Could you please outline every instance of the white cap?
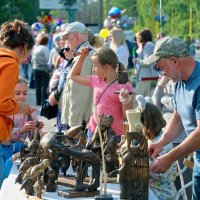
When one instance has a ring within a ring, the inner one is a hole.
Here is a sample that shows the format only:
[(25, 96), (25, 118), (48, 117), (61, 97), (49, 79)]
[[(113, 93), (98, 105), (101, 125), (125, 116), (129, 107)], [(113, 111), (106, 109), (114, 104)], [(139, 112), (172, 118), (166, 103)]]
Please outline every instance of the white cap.
[(63, 36), (69, 33), (75, 33), (88, 34), (88, 32), (86, 26), (82, 23), (75, 21), (75, 22), (68, 24), (65, 29), (64, 32), (61, 33), (60, 36)]

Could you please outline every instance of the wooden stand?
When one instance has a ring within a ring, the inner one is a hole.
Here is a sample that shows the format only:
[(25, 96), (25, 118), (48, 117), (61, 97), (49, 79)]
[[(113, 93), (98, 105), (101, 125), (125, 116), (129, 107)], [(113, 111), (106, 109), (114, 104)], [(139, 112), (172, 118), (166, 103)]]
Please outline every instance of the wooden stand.
[(35, 196), (27, 196), (27, 199), (30, 200), (43, 200), (43, 198), (39, 198)]
[(66, 190), (62, 190), (58, 191), (58, 195), (66, 198), (70, 198), (81, 197), (92, 197), (96, 195), (98, 195), (101, 193), (98, 191), (74, 191), (73, 189), (70, 189)]
[[(58, 185), (67, 186), (65, 187), (70, 187), (74, 188), (75, 184), (75, 178), (73, 177), (66, 177), (60, 176), (58, 179)], [(117, 177), (107, 177), (107, 183), (118, 183), (118, 181)], [(90, 180), (89, 176), (88, 178), (87, 176), (84, 181), (87, 185)]]
[(73, 177), (65, 177), (62, 176), (58, 177), (58, 183), (57, 181), (58, 185), (60, 185), (68, 187), (74, 188), (76, 183), (75, 180), (75, 178)]
[[(75, 184), (76, 184), (75, 179), (74, 177), (61, 177), (61, 175), (58, 179), (58, 185), (60, 185), (73, 188), (74, 189), (69, 189), (63, 190), (58, 191), (58, 195), (66, 198), (85, 197), (92, 197), (100, 194), (100, 192), (98, 191), (76, 191), (74, 190)], [(85, 183), (88, 184), (87, 181), (89, 181), (89, 177), (87, 178), (86, 179)]]
[(22, 192), (22, 195), (28, 199), (29, 200), (45, 200), (43, 198), (39, 198), (36, 196), (32, 195), (28, 195), (24, 192)]

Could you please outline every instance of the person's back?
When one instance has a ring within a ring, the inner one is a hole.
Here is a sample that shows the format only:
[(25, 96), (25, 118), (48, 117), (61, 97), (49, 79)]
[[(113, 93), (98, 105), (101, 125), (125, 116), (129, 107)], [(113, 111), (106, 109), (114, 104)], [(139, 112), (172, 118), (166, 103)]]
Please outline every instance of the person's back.
[(127, 45), (125, 41), (125, 37), (122, 29), (118, 28), (119, 27), (114, 27), (110, 32), (110, 43), (109, 47), (115, 52), (118, 58), (119, 62), (121, 62), (125, 67), (127, 70), (128, 64), (129, 53)]
[(151, 88), (152, 80), (157, 80), (158, 76), (158, 73), (153, 70), (153, 66), (152, 64), (150, 65), (144, 63), (144, 59), (148, 57), (153, 53), (154, 49), (153, 36), (150, 30), (146, 28), (140, 30), (138, 34), (136, 35), (136, 39), (138, 44), (138, 48), (137, 53), (138, 51), (138, 57), (132, 60), (135, 67), (135, 71), (137, 76), (136, 93), (145, 96), (151, 96)]
[(48, 42), (48, 35), (44, 33), (41, 33), (37, 36), (36, 41), (37, 44), (36, 44), (33, 49), (32, 56), (31, 60), (35, 75), (35, 79), (36, 97), (36, 104), (38, 105), (42, 105), (42, 104), (48, 97), (48, 93), (49, 75), (50, 69), (48, 64), (50, 51), (49, 50), (47, 46)]
[(49, 72), (49, 68), (48, 64), (50, 51), (49, 50), (47, 46), (48, 39), (48, 35), (42, 33), (38, 35), (36, 39), (37, 43), (34, 47), (33, 49), (31, 61), (33, 66), (33, 69), (38, 70)]

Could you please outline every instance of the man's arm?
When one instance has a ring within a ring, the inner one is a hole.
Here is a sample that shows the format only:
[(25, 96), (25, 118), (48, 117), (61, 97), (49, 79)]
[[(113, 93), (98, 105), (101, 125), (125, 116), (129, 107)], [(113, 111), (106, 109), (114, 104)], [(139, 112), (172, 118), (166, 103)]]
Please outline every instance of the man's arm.
[(188, 155), (196, 150), (200, 148), (200, 120), (197, 120), (197, 127), (191, 134), (186, 137), (184, 141), (175, 148), (174, 147), (173, 152), (169, 152), (169, 157), (170, 155), (171, 160), (175, 160), (180, 159)]
[(178, 111), (174, 111), (172, 116), (165, 129), (163, 135), (160, 139), (159, 142), (163, 144), (163, 146), (164, 146), (169, 143), (176, 139), (182, 132), (183, 128), (182, 122), (180, 117), (178, 113), (176, 112)]
[(155, 160), (155, 163), (151, 166), (150, 170), (154, 173), (165, 173), (169, 168), (172, 164), (174, 162), (188, 155), (193, 152), (199, 148), (200, 148), (200, 120), (198, 120), (197, 123), (197, 128), (180, 144), (175, 148), (164, 155), (159, 157)]

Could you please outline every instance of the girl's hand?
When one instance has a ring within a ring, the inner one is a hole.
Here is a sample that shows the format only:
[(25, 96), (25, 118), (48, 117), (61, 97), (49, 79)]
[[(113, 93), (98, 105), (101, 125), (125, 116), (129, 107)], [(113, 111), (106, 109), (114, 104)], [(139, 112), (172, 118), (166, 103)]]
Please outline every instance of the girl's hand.
[(31, 107), (27, 102), (19, 102), (19, 113), (20, 113), (28, 115), (35, 111), (36, 111), (36, 107), (35, 109), (32, 105)]
[(20, 128), (20, 134), (22, 134), (28, 132), (29, 132), (36, 129), (37, 127), (36, 126), (36, 122), (32, 121), (28, 121), (25, 125), (24, 127)]
[(127, 105), (131, 100), (131, 95), (129, 95), (129, 91), (128, 90), (123, 88), (123, 90), (122, 88), (119, 95), (119, 99), (122, 104)]
[(77, 55), (84, 56), (82, 57), (87, 57), (89, 54), (90, 48), (88, 47), (83, 47), (75, 54)]

